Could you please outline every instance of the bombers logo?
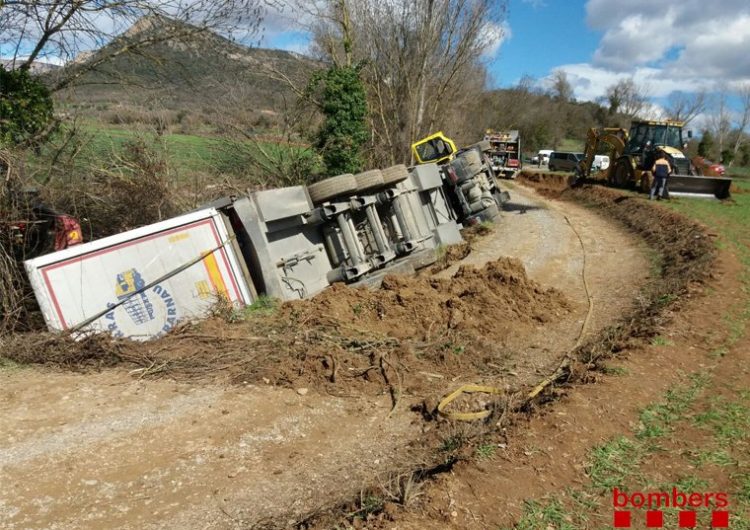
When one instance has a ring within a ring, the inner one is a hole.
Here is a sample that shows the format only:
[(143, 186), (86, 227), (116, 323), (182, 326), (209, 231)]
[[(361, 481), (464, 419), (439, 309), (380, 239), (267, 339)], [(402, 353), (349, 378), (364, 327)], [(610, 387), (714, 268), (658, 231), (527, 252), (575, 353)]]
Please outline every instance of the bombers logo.
[[(645, 492), (638, 491), (629, 493), (613, 488), (614, 528), (631, 528), (636, 511), (645, 511), (645, 528), (663, 528), (665, 524), (665, 509), (676, 510), (676, 521), (679, 528), (698, 528), (698, 509), (709, 510), (711, 516), (710, 520), (711, 528), (729, 528), (730, 519), (729, 506), (729, 498), (727, 492), (691, 493), (682, 492), (673, 487), (671, 491)], [(703, 524), (709, 523), (704, 519)]]
[[(143, 328), (144, 334), (149, 335), (159, 335), (167, 332), (177, 324), (177, 308), (174, 300), (170, 292), (159, 284), (146, 291), (141, 291), (147, 284), (139, 272), (134, 268), (117, 274), (115, 282), (115, 293), (121, 304), (112, 303), (108, 305), (113, 309), (104, 316), (108, 322), (107, 328), (114, 337), (124, 337), (125, 333), (120, 327), (126, 324), (117, 321), (125, 315), (118, 315), (117, 308), (122, 307), (130, 322), (139, 328)], [(153, 303), (163, 306), (164, 310), (159, 312)], [(162, 314), (161, 322), (156, 320)]]

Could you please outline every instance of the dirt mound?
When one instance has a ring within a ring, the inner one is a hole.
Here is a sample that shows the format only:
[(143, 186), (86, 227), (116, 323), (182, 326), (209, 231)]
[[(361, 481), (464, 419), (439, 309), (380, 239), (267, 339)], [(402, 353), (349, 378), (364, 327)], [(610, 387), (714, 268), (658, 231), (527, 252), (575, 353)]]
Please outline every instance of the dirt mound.
[(569, 309), (563, 294), (554, 289), (545, 289), (527, 277), (523, 266), (518, 259), (502, 258), (477, 269), (471, 266), (461, 266), (451, 279), (386, 276), (379, 290), (353, 289), (342, 286), (335, 286), (311, 300), (291, 303), (286, 309), (298, 318), (316, 325), (335, 320), (339, 323), (356, 329), (385, 334), (400, 339), (429, 340), (430, 336), (445, 330), (455, 330), (492, 338), (502, 342), (510, 331), (524, 325), (534, 325), (554, 320)]
[(522, 171), (517, 178), (519, 182), (528, 184), (538, 189), (546, 189), (560, 191), (570, 187), (575, 180), (575, 176), (570, 174), (565, 174), (541, 172), (536, 172)]
[[(163, 338), (144, 343), (94, 336), (78, 342), (53, 334), (18, 334), (0, 342), (0, 356), (24, 363), (42, 363), (76, 369), (124, 364), (136, 367), (133, 374), (144, 378), (166, 376), (182, 379), (214, 380), (319, 387), (327, 391), (379, 393), (398, 384), (408, 385), (414, 394), (429, 392), (430, 378), (403, 378), (404, 374), (448, 372), (453, 376), (482, 377), (488, 360), (501, 365), (508, 354), (503, 349), (507, 339), (563, 317), (570, 309), (564, 295), (555, 289), (545, 289), (527, 277), (522, 264), (516, 259), (502, 258), (479, 269), (465, 265), (450, 279), (387, 276), (379, 290), (335, 285), (311, 300), (287, 303), (274, 310), (235, 313), (180, 327)], [(438, 376), (433, 382), (443, 384)]]
[(445, 247), (444, 250), (438, 253), (438, 257), (436, 263), (431, 267), (418, 272), (418, 275), (424, 276), (426, 274), (436, 274), (448, 268), (453, 264), (467, 257), (471, 252), (471, 244), (466, 241), (461, 243)]

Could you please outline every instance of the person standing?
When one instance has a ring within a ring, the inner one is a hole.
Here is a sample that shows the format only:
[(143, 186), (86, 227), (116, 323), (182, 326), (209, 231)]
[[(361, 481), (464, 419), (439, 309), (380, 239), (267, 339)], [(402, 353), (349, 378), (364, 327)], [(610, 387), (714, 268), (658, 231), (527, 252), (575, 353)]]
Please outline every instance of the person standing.
[(664, 196), (669, 175), (672, 173), (672, 169), (671, 165), (667, 159), (665, 153), (661, 150), (656, 151), (656, 159), (651, 169), (654, 179), (650, 192), (649, 200), (653, 200), (655, 196), (657, 200), (661, 200)]

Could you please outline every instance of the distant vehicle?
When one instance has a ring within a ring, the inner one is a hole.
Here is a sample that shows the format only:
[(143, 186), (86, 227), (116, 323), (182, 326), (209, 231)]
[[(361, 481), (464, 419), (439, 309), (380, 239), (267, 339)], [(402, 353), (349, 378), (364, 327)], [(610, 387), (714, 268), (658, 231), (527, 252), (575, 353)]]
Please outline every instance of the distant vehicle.
[(550, 155), (548, 165), (550, 171), (575, 171), (578, 164), (584, 157), (583, 153), (557, 152), (552, 152)]
[(541, 164), (548, 164), (550, 155), (553, 153), (553, 150), (541, 150), (537, 153), (536, 160), (537, 165), (541, 159)]
[(726, 172), (725, 167), (721, 164), (712, 162), (712, 161), (696, 155), (691, 161), (696, 170), (697, 174), (707, 176), (724, 176)]
[(605, 170), (609, 168), (610, 162), (609, 156), (605, 155), (595, 155), (594, 162), (594, 168), (600, 170)]
[(497, 132), (487, 129), (484, 140), (490, 143), (490, 148), (486, 153), (488, 157), (495, 176), (504, 178), (513, 179), (522, 168), (520, 157), (521, 147), (521, 142), (520, 135), (518, 130), (503, 131)]

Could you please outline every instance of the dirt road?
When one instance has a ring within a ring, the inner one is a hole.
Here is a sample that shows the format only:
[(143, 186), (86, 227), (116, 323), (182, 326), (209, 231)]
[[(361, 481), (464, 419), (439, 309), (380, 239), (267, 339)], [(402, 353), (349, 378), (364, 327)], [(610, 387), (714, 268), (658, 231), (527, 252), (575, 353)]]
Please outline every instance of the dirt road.
[[(404, 404), (389, 417), (389, 398), (335, 397), (308, 389), (285, 389), (255, 385), (223, 386), (140, 380), (120, 368), (93, 374), (62, 373), (30, 368), (6, 368), (0, 372), (0, 528), (244, 528), (268, 520), (290, 525), (311, 511), (346, 499), (400, 461), (412, 441), (428, 426)], [(586, 250), (586, 273), (595, 308), (589, 333), (613, 321), (634, 299), (650, 268), (647, 252), (634, 238), (581, 206), (553, 204), (520, 187), (512, 191), (514, 202), (493, 234), (477, 242), (466, 262), (479, 264), (502, 255), (520, 257), (533, 279), (563, 291), (575, 306), (569, 318), (531, 336), (513, 337), (513, 348), (522, 354), (513, 377), (543, 373), (574, 343), (589, 306), (581, 278), (584, 264), (579, 234)]]

